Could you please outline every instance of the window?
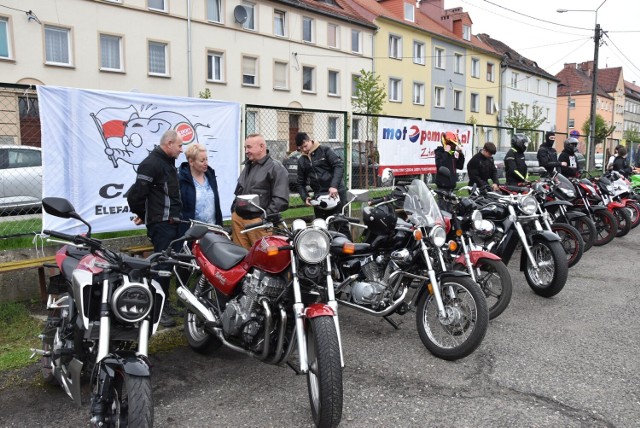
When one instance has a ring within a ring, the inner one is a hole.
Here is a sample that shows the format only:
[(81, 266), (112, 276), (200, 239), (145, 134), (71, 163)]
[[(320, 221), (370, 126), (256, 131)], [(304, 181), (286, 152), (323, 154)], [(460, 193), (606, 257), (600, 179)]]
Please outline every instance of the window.
[(389, 101), (400, 102), (402, 101), (401, 95), (402, 91), (402, 80), (395, 78), (389, 78)]
[(487, 96), (486, 99), (486, 114), (493, 114), (495, 113), (494, 106), (494, 100), (492, 96)]
[(165, 0), (148, 0), (148, 8), (151, 10), (166, 12), (166, 5)]
[(551, 83), (549, 82), (547, 82), (547, 94), (546, 94), (547, 96), (551, 96)]
[(413, 22), (415, 21), (414, 12), (415, 14), (414, 4), (412, 3), (404, 3), (404, 19), (408, 21)]
[(389, 58), (402, 59), (402, 37), (395, 35), (389, 35)]
[(425, 63), (425, 44), (421, 42), (415, 41), (414, 40), (413, 47), (413, 61), (415, 64), (424, 65)]
[(351, 79), (351, 94), (352, 98), (357, 98), (356, 93), (357, 95), (357, 86), (358, 80), (360, 77), (360, 75), (354, 74), (352, 74)]
[(328, 94), (336, 96), (339, 95), (339, 72), (337, 71), (329, 70), (328, 75)]
[(246, 135), (254, 134), (255, 133), (259, 132), (258, 127), (258, 112), (256, 111), (247, 111), (246, 114)]
[(463, 25), (463, 38), (468, 41), (470, 41), (471, 37), (471, 27), (468, 25)]
[(274, 34), (277, 36), (284, 37), (286, 33), (285, 34), (286, 29), (285, 24), (285, 16), (286, 16), (284, 11), (280, 11), (276, 10), (274, 12)]
[(443, 69), (445, 68), (444, 57), (444, 49), (439, 48), (435, 48), (434, 61), (434, 65), (436, 68)]
[(510, 83), (511, 88), (517, 89), (518, 88), (518, 84), (519, 74), (516, 72), (512, 72), (511, 77), (511, 85)]
[(222, 52), (218, 52), (210, 51), (207, 57), (207, 80), (215, 82), (224, 82), (224, 56)]
[(470, 102), (470, 106), (471, 112), (479, 113), (479, 94), (475, 93), (471, 93)]
[(362, 53), (361, 46), (361, 32), (357, 30), (352, 29), (351, 34), (351, 48), (352, 52), (358, 53)]
[(487, 81), (494, 82), (495, 80), (495, 67), (493, 63), (487, 63), (487, 75), (486, 77)]
[(303, 79), (303, 84), (302, 88), (304, 92), (315, 92), (315, 68), (307, 66), (303, 66), (303, 71), (302, 75)]
[(413, 88), (413, 104), (420, 105), (424, 105), (424, 93), (425, 87), (423, 83), (415, 82), (414, 81)]
[(444, 100), (445, 93), (445, 89), (442, 87), (435, 87), (434, 90), (434, 106), (437, 107), (444, 108), (445, 106), (445, 98)]
[(207, 18), (209, 21), (221, 23), (221, 0), (207, 0)]
[(474, 78), (480, 78), (480, 60), (476, 58), (472, 58), (471, 63), (471, 76)]
[(337, 140), (338, 130), (338, 118), (336, 117), (329, 117), (328, 120), (328, 139), (331, 140)]
[(329, 47), (335, 48), (339, 48), (338, 42), (339, 40), (339, 28), (337, 25), (333, 24), (328, 24), (327, 31), (328, 40), (327, 41)]
[(574, 128), (575, 126), (575, 119), (569, 119), (568, 126), (570, 128)]
[(118, 36), (102, 34), (100, 34), (100, 48), (101, 70), (114, 71), (123, 71), (122, 56), (122, 38)]
[(463, 74), (464, 67), (463, 56), (462, 54), (456, 53), (454, 55), (454, 72), (458, 74)]
[(537, 79), (536, 84), (537, 85), (536, 89), (536, 93), (539, 94), (541, 93), (541, 79)]
[(247, 2), (243, 2), (242, 5), (245, 9), (247, 13), (247, 19), (243, 24), (243, 28), (247, 30), (256, 30), (255, 7), (254, 3)]
[(253, 57), (243, 56), (242, 61), (243, 85), (254, 86), (258, 86), (257, 75), (257, 58)]
[(576, 102), (574, 98), (569, 98), (569, 108), (575, 108), (576, 104)]
[(167, 76), (168, 73), (167, 50), (168, 46), (166, 43), (150, 41), (148, 45), (149, 52), (148, 65), (149, 68), (148, 71), (150, 75)]
[(288, 83), (289, 79), (288, 74), (288, 63), (284, 62), (276, 61), (274, 64), (274, 89), (288, 89), (289, 87)]
[(9, 22), (8, 18), (4, 17), (0, 17), (0, 58), (4, 58), (7, 59), (12, 57), (11, 49), (11, 44), (9, 36)]
[(50, 26), (45, 26), (45, 59), (47, 64), (66, 65), (72, 65), (71, 58), (70, 29)]
[(360, 139), (360, 129), (362, 121), (361, 119), (353, 119), (352, 122), (352, 128), (351, 136), (353, 141), (359, 141)]
[(456, 110), (462, 110), (463, 106), (463, 94), (461, 90), (454, 90), (453, 97), (453, 102), (455, 111)]
[(307, 17), (303, 17), (302, 28), (303, 37), (303, 41), (311, 43), (315, 42), (314, 41), (313, 33), (314, 29), (314, 20), (311, 18)]
[(487, 129), (485, 133), (485, 142), (494, 142), (494, 130), (492, 129)]

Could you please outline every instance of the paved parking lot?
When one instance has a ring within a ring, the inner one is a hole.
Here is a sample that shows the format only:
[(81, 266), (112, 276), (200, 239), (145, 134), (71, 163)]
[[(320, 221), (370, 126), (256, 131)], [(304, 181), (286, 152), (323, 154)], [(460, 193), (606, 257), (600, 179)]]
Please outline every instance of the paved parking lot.
[[(388, 323), (348, 309), (342, 309), (340, 314), (347, 366), (344, 372), (344, 407), (341, 427), (514, 427), (627, 427), (640, 425), (640, 272), (640, 232), (639, 228), (606, 246), (592, 248), (570, 272), (569, 280), (562, 293), (550, 299), (540, 298), (531, 292), (522, 274), (510, 266), (514, 282), (513, 300), (505, 313), (492, 321), (483, 343), (471, 356), (456, 362), (446, 362), (432, 357), (417, 337), (414, 313), (396, 319), (403, 321), (400, 330), (394, 330)], [(156, 427), (244, 426), (251, 427), (295, 427), (312, 426), (304, 376), (295, 376), (291, 369), (269, 366), (225, 349), (215, 356), (200, 356), (186, 348), (179, 348), (170, 352), (153, 355), (154, 370), (153, 379)], [(76, 408), (60, 389), (41, 386), (34, 367), (20, 374), (17, 387), (0, 390), (0, 426), (87, 426), (88, 407)]]

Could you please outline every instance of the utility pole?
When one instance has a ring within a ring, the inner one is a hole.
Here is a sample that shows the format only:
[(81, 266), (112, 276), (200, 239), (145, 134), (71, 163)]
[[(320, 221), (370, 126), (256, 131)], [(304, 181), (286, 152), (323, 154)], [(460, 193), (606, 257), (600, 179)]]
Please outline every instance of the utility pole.
[(570, 119), (571, 100), (571, 93), (570, 91), (568, 96), (567, 113), (567, 127), (566, 125), (567, 138), (569, 137), (570, 129), (569, 123)]
[[(587, 159), (587, 170), (593, 170), (595, 166), (596, 126), (596, 114), (597, 94), (598, 58), (600, 39), (600, 26), (597, 22), (595, 26), (594, 43), (594, 55), (592, 79), (592, 92), (590, 117), (591, 121), (589, 134), (590, 144), (588, 148)], [(604, 149), (603, 151), (603, 163), (604, 161)]]

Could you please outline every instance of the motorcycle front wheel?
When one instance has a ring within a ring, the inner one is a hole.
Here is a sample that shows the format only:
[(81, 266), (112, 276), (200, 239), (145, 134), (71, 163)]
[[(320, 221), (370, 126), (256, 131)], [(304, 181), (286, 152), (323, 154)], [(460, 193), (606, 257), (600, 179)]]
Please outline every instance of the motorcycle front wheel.
[(579, 231), (574, 227), (565, 223), (553, 223), (551, 226), (552, 231), (560, 237), (560, 241), (566, 255), (568, 267), (571, 267), (580, 261), (584, 251), (584, 241)]
[(585, 216), (573, 219), (569, 223), (580, 232), (584, 242), (584, 252), (586, 252), (593, 246), (595, 241), (597, 237), (597, 232), (595, 224), (589, 217)]
[[(476, 280), (484, 294), (489, 313), (489, 320), (494, 319), (506, 310), (510, 302), (512, 295), (512, 282), (510, 274), (505, 264), (500, 260), (496, 260), (485, 258), (478, 260), (473, 267)], [(467, 272), (465, 265), (455, 264), (454, 269)]]
[(473, 352), (481, 343), (486, 333), (488, 326), (489, 315), (485, 298), (481, 289), (470, 277), (450, 277), (444, 280), (439, 285), (445, 311), (445, 317), (440, 317), (436, 300), (434, 294), (428, 290), (422, 293), (417, 303), (416, 314), (417, 330), (424, 345), (434, 356), (446, 360), (455, 360), (465, 357)]
[(150, 378), (126, 374), (122, 371), (116, 370), (111, 382), (110, 401), (106, 403), (105, 420), (103, 427), (137, 427), (148, 428), (153, 427), (153, 420), (154, 416)]
[(596, 226), (597, 234), (596, 240), (594, 242), (593, 246), (601, 246), (610, 242), (615, 238), (618, 228), (618, 222), (615, 216), (606, 209), (601, 209), (593, 212), (594, 222)]
[(534, 259), (538, 266), (536, 270), (529, 259), (525, 254), (526, 262), (524, 271), (525, 277), (531, 289), (537, 294), (543, 297), (551, 297), (559, 293), (565, 285), (568, 275), (568, 270), (566, 254), (560, 242), (558, 241), (551, 241), (541, 240), (534, 243), (530, 249)]
[(618, 229), (615, 237), (620, 237), (624, 236), (628, 234), (631, 228), (631, 223), (632, 223), (630, 215), (625, 206), (621, 208), (614, 208), (613, 213), (616, 218), (618, 222)]
[(307, 352), (308, 366), (307, 379), (308, 393), (314, 422), (317, 427), (337, 427), (341, 420), (343, 401), (343, 388), (342, 371), (338, 336), (333, 318), (328, 316), (321, 316), (314, 318), (308, 319), (307, 338)]
[(50, 354), (54, 352), (54, 338), (56, 337), (56, 333), (61, 324), (61, 310), (56, 308), (50, 310), (42, 333), (42, 349), (45, 353), (41, 359), (41, 371), (44, 382), (53, 385), (59, 384), (54, 374), (54, 364)]
[(640, 223), (640, 204), (636, 201), (628, 201), (626, 205), (627, 210), (630, 214), (631, 220), (631, 229), (633, 229), (639, 225)]

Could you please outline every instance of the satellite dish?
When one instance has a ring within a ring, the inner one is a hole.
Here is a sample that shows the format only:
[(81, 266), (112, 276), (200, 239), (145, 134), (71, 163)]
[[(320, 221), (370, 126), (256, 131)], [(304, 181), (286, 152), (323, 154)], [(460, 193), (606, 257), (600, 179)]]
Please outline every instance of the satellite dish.
[(234, 17), (236, 22), (242, 24), (247, 20), (248, 16), (248, 15), (247, 11), (245, 7), (241, 5), (237, 5), (234, 9), (234, 13), (233, 11)]

